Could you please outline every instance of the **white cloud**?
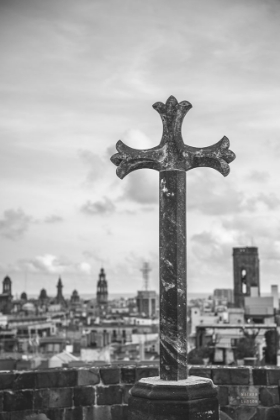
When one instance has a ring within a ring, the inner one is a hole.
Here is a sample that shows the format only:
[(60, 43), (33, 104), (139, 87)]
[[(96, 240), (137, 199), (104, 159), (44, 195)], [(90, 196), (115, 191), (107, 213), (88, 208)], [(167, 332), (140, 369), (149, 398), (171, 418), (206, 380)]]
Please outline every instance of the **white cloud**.
[(24, 213), (22, 209), (13, 210), (15, 209), (9, 209), (4, 212), (4, 217), (0, 221), (0, 234), (4, 237), (11, 240), (17, 240), (21, 238), (28, 229), (34, 218)]
[(89, 200), (81, 207), (81, 212), (88, 215), (101, 215), (110, 214), (114, 212), (116, 208), (112, 201), (108, 198), (107, 197), (103, 197), (103, 198), (104, 199), (93, 202)]
[(62, 222), (63, 220), (64, 219), (60, 216), (55, 214), (48, 216), (45, 218), (45, 223), (51, 224), (56, 223)]

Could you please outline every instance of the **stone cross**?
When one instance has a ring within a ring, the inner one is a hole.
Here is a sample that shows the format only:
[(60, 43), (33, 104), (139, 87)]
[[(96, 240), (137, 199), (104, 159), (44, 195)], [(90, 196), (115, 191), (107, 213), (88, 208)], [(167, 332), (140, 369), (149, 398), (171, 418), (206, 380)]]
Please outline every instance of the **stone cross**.
[(199, 148), (192, 147), (184, 144), (181, 132), (182, 123), (186, 113), (193, 107), (188, 101), (177, 102), (176, 97), (170, 96), (166, 103), (157, 102), (152, 107), (160, 114), (163, 125), (163, 135), (159, 145), (150, 149), (136, 150), (125, 145), (122, 141), (118, 141), (116, 145), (117, 153), (112, 156), (111, 160), (117, 167), (116, 173), (121, 179), (131, 172), (143, 168), (149, 168), (159, 171), (160, 179), (159, 185), (160, 227), (159, 233), (160, 239), (159, 253), (160, 257), (160, 378), (164, 380), (177, 381), (187, 378), (187, 295), (186, 272), (186, 171), (201, 166), (214, 168), (226, 177), (229, 173), (229, 163), (235, 159), (235, 155), (229, 148), (229, 141), (227, 137), (223, 137), (219, 142), (209, 147)]

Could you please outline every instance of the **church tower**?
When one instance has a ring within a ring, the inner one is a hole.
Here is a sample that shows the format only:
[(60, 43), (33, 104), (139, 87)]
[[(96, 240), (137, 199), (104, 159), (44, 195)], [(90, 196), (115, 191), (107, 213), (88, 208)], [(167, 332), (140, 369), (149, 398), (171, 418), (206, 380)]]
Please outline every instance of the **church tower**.
[(234, 300), (235, 306), (240, 308), (244, 308), (244, 299), (246, 296), (250, 297), (255, 297), (260, 296), (259, 268), (258, 247), (243, 247), (241, 248), (233, 248), (233, 260), (234, 282)]
[(103, 268), (101, 268), (97, 285), (97, 304), (100, 305), (106, 305), (108, 301), (108, 289), (106, 277), (105, 272)]
[(60, 305), (65, 305), (65, 300), (63, 296), (62, 289), (63, 287), (62, 282), (60, 276), (58, 281), (57, 288), (57, 295), (55, 299), (55, 303), (62, 304)]
[(3, 291), (2, 293), (7, 295), (10, 296), (12, 295), (12, 282), (10, 278), (11, 277), (6, 276), (3, 281)]

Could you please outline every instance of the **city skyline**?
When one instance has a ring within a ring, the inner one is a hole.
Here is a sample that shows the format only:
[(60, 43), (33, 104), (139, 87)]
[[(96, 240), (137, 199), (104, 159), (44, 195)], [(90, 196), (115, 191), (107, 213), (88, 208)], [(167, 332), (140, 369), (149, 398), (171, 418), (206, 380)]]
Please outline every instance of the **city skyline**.
[(153, 0), (147, 4), (139, 1), (80, 1), (0, 0), (0, 91), (0, 250), (0, 277), (10, 276), (16, 293), (21, 294), (26, 283), (31, 295), (44, 288), (54, 290), (60, 275), (67, 295), (76, 289), (81, 293), (94, 293), (100, 267), (105, 267), (110, 292), (134, 293), (143, 287), (141, 268), (144, 260), (151, 264), (150, 287), (158, 291), (158, 173), (148, 170), (133, 173), (123, 181), (118, 179), (109, 157), (115, 152), (115, 144), (120, 139), (131, 147), (143, 149), (156, 146), (161, 138), (162, 128), (160, 118), (151, 106), (157, 101), (165, 102), (170, 95), (193, 104), (183, 124), (183, 137), (186, 144), (204, 147), (217, 142), (225, 135), (229, 138), (232, 150), (237, 156), (226, 179), (212, 169), (202, 168), (187, 173), (188, 289), (190, 293), (201, 291), (210, 292), (216, 288), (233, 288), (232, 247), (255, 246), (259, 248), (261, 292), (269, 292), (271, 283), (280, 285), (280, 229), (279, 132), (280, 59), (278, 52), (280, 6), (278, 1), (228, 1), (216, 0), (209, 2)]

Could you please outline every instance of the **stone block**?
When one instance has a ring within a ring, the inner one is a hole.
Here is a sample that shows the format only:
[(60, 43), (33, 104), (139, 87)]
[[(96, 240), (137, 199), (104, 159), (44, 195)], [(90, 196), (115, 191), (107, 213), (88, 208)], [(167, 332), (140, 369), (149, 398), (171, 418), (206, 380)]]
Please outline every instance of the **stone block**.
[(259, 405), (259, 388), (254, 386), (230, 386), (229, 388), (228, 386), (229, 404), (232, 405), (238, 405), (255, 406)]
[(256, 385), (267, 385), (267, 370), (263, 368), (253, 368), (252, 371), (253, 384)]
[(211, 373), (212, 372), (211, 368), (207, 368), (198, 366), (191, 366), (189, 369), (189, 376), (194, 376), (203, 377), (207, 378), (212, 379), (211, 376), (212, 376)]
[[(30, 420), (28, 419), (34, 420), (38, 420), (38, 416), (32, 411), (30, 410), (26, 410), (22, 411), (14, 411), (10, 413), (11, 415), (10, 420)], [(46, 417), (42, 419), (44, 420), (48, 420)], [(39, 419), (40, 420), (40, 417)]]
[(278, 404), (279, 406), (279, 390), (278, 386), (268, 386), (270, 387), (265, 387), (260, 389), (260, 400), (262, 405), (267, 407), (268, 406), (273, 406)]
[(258, 420), (258, 408), (256, 407), (251, 407), (244, 405), (237, 407), (235, 413), (235, 419), (238, 420)]
[(3, 411), (4, 407), (4, 392), (0, 392), (0, 413)]
[(47, 414), (41, 413), (33, 413), (29, 415), (26, 416), (28, 417), (24, 417), (24, 420), (49, 420), (46, 415)]
[(95, 385), (99, 383), (100, 383), (100, 379), (99, 372), (98, 370), (94, 368), (86, 369), (82, 368), (77, 370), (77, 385), (80, 386)]
[(256, 420), (279, 420), (280, 418), (280, 407), (274, 406), (276, 407), (259, 407), (258, 410), (258, 415), (256, 418)]
[(134, 384), (136, 380), (136, 368), (133, 366), (127, 366), (121, 368), (121, 382), (124, 383), (130, 384)]
[(120, 381), (120, 368), (116, 367), (108, 367), (104, 368), (100, 368), (100, 374), (103, 384), (107, 385), (112, 384), (118, 384)]
[(63, 418), (63, 420), (81, 420), (84, 418), (83, 415), (83, 408), (81, 407), (76, 407), (72, 408), (68, 408), (64, 409)]
[(82, 408), (83, 412), (83, 417), (81, 417), (81, 419), (86, 420), (93, 420), (93, 419), (95, 420), (94, 413), (94, 408), (96, 407), (92, 406), (87, 406), (89, 407), (84, 407)]
[(22, 389), (20, 390), (29, 389), (34, 389), (36, 386), (36, 381), (35, 383), (36, 376), (35, 372), (31, 372), (27, 371), (28, 372), (20, 372), (15, 375), (14, 380), (13, 389), (18, 389), (16, 390)]
[(49, 395), (50, 397), (49, 389), (40, 389), (34, 391), (34, 409), (38, 409), (40, 410), (49, 408)]
[(104, 387), (98, 386), (97, 389), (97, 404), (100, 405), (104, 405), (121, 404), (122, 402), (122, 390), (121, 386), (115, 385), (110, 385), (112, 386)]
[(220, 410), (219, 413), (219, 420), (232, 420), (231, 416), (230, 418), (229, 415)]
[(64, 413), (64, 409), (60, 409), (56, 408), (54, 409), (52, 408), (47, 410), (46, 409), (45, 413), (48, 419), (49, 420), (63, 420)]
[(91, 406), (87, 407), (83, 407), (83, 417), (80, 417), (84, 420), (95, 420), (94, 414), (93, 410), (94, 412), (94, 406)]
[(95, 420), (112, 420), (111, 415), (111, 407), (109, 406), (96, 406), (94, 407), (93, 408), (93, 417), (88, 419), (90, 420), (94, 419)]
[(0, 420), (10, 420), (11, 416), (11, 413), (9, 412), (0, 412)]
[(15, 374), (10, 372), (0, 372), (0, 390), (13, 389), (14, 380), (15, 378)]
[(218, 398), (220, 406), (223, 406), (228, 405), (229, 401), (228, 394), (228, 387), (226, 386), (219, 386), (218, 391)]
[(76, 386), (77, 382), (77, 370), (71, 369), (49, 369), (51, 370), (40, 371), (34, 372), (36, 376), (35, 384), (36, 382), (36, 388), (52, 388), (67, 387), (71, 387)]
[[(237, 420), (235, 416), (236, 408), (237, 407), (225, 406), (223, 407), (221, 407), (221, 412), (222, 412), (231, 419), (233, 420)], [(221, 416), (220, 415), (221, 419), (219, 420), (223, 420)]]
[(4, 394), (4, 411), (16, 411), (31, 410), (33, 407), (33, 391), (28, 390), (24, 390), (22, 391), (5, 391)]
[(122, 385), (123, 395), (123, 402), (124, 404), (128, 404), (129, 391), (130, 391), (133, 385)]
[(114, 420), (128, 420), (128, 407), (123, 405), (114, 405), (112, 406), (111, 407), (111, 419)]
[(150, 377), (154, 377), (159, 375), (159, 368), (157, 367), (151, 367), (147, 366), (145, 367), (136, 367), (136, 381), (141, 380), (139, 379)]
[(267, 368), (267, 385), (279, 385), (280, 377), (280, 369), (276, 367), (272, 368)]
[(248, 385), (249, 383), (249, 372), (250, 374), (249, 368), (235, 367), (221, 367), (217, 368), (213, 368), (212, 371), (212, 377), (214, 384), (219, 385)]
[(74, 405), (77, 406), (87, 406), (94, 405), (95, 401), (95, 388), (92, 386), (83, 386), (79, 387), (75, 387), (74, 390)]
[(73, 389), (71, 388), (52, 388), (54, 389), (49, 389), (49, 407), (52, 408), (61, 408), (72, 407), (73, 405)]

